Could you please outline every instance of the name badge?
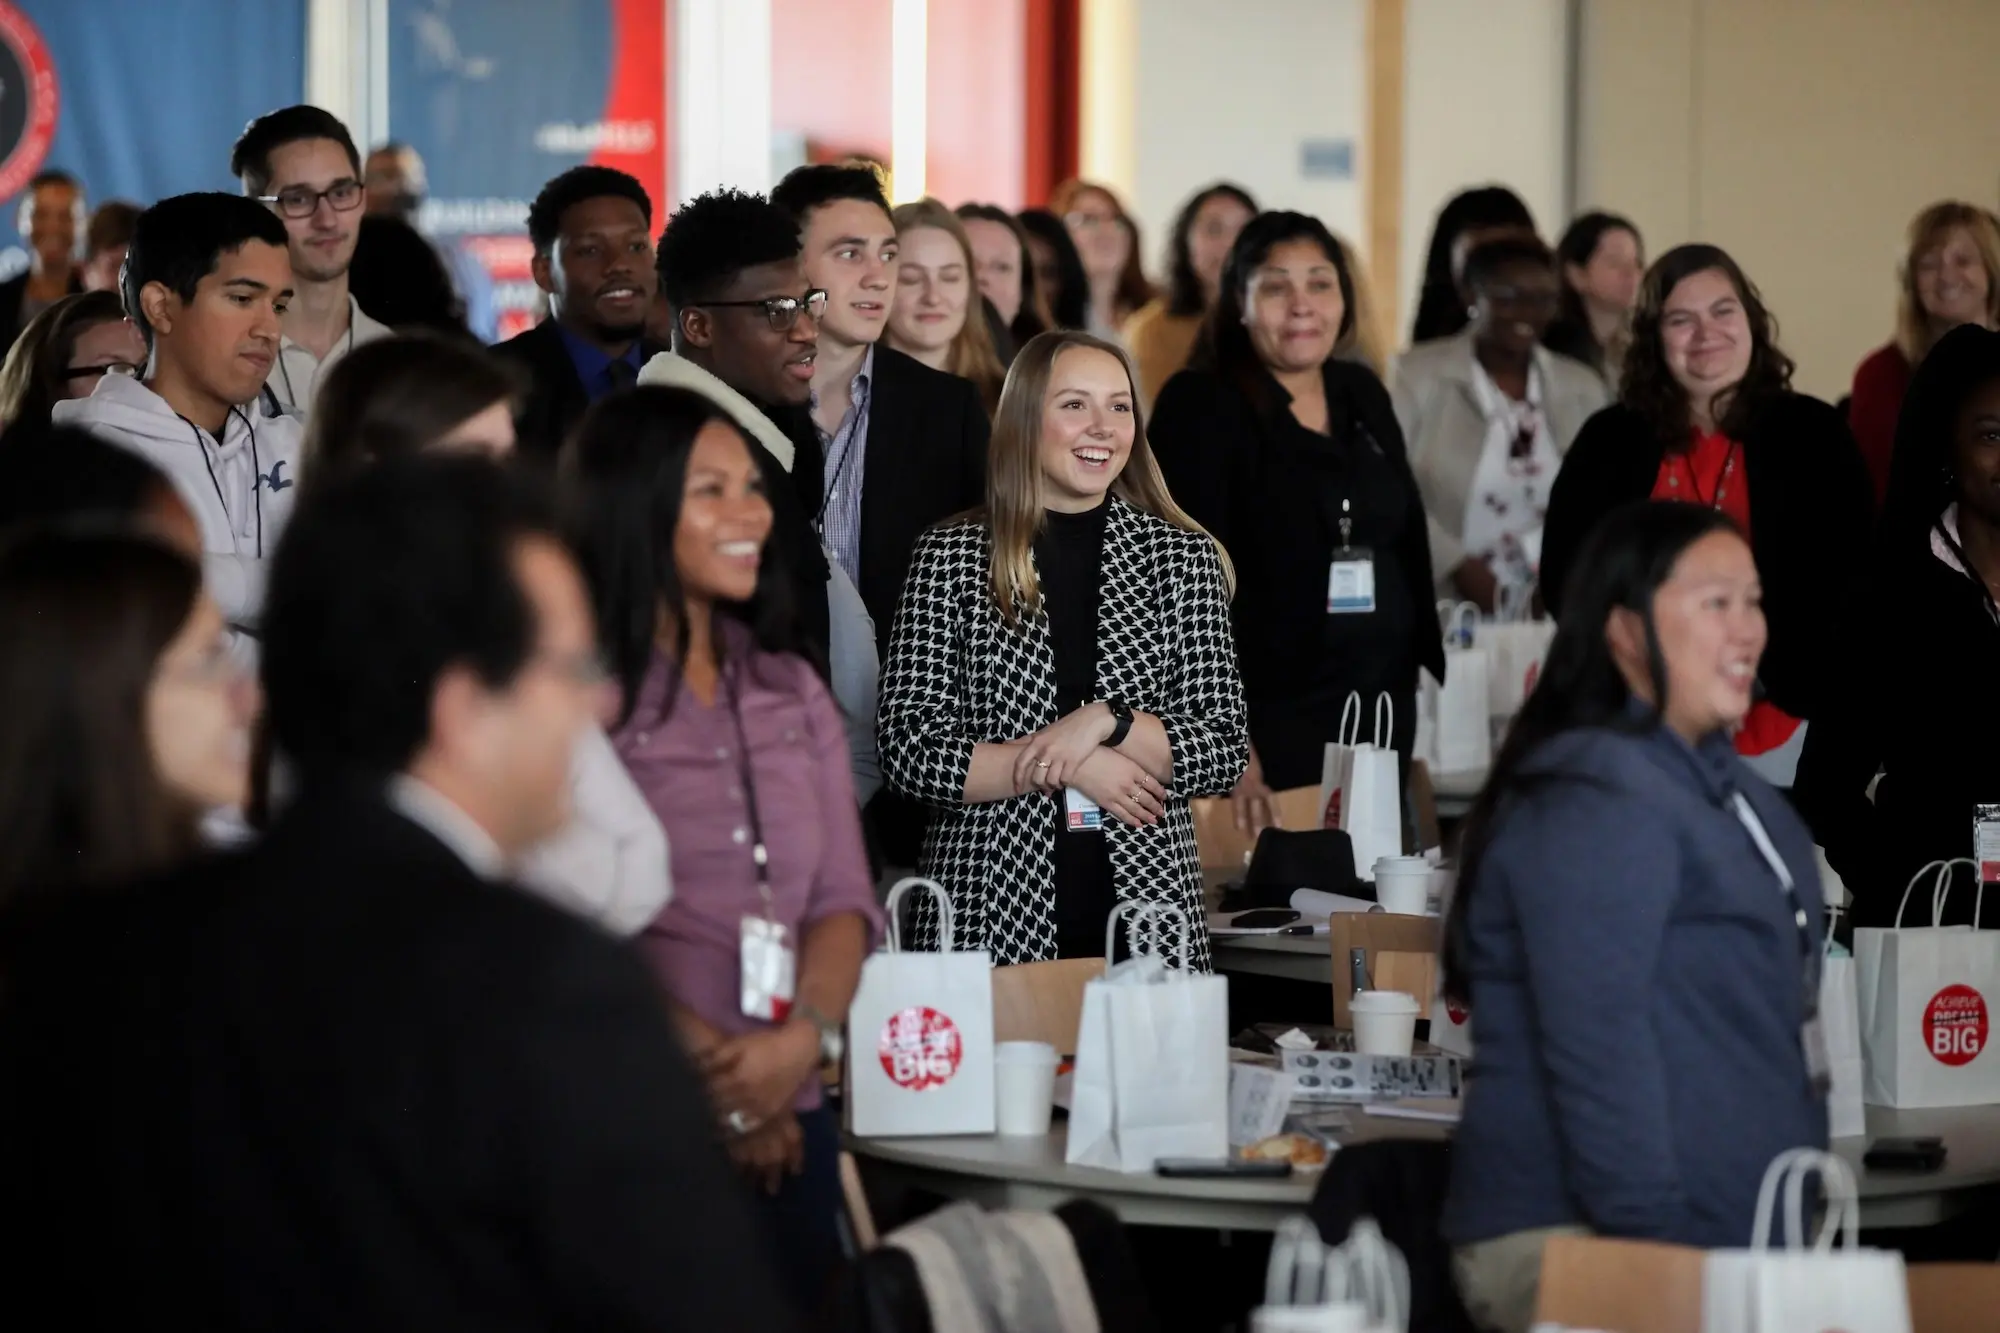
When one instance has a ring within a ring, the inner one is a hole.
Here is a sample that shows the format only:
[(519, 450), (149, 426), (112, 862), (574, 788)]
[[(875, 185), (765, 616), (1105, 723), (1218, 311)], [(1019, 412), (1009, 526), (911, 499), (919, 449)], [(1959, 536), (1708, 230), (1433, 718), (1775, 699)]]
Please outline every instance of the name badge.
[(741, 1011), (746, 1016), (773, 1022), (783, 1022), (788, 1016), (795, 994), (796, 961), (784, 926), (761, 916), (746, 916), (741, 920), (740, 937)]
[(1335, 552), (1330, 567), (1327, 597), (1328, 614), (1355, 614), (1372, 613), (1376, 608), (1375, 574), (1372, 556), (1366, 549), (1342, 548)]
[(1064, 794), (1067, 831), (1076, 832), (1101, 831), (1103, 824), (1102, 812), (1098, 804), (1076, 788), (1066, 787)]
[(1974, 856), (1979, 868), (1981, 884), (2000, 884), (2000, 804), (1982, 804), (1975, 805)]

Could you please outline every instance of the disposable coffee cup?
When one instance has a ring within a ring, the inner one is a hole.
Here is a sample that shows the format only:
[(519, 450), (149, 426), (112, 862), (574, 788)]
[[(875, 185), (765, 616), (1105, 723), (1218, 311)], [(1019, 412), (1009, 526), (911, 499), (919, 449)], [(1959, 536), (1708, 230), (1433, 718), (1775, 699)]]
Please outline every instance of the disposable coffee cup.
[(1423, 857), (1400, 856), (1379, 858), (1373, 868), (1377, 902), (1386, 913), (1419, 916), (1428, 915), (1431, 894), (1432, 868)]
[(999, 1042), (995, 1052), (996, 1127), (998, 1134), (1012, 1136), (1041, 1136), (1049, 1132), (1052, 1116), (1054, 1083), (1059, 1059), (1056, 1049), (1048, 1043), (1029, 1041)]
[(1365, 990), (1355, 994), (1348, 1004), (1354, 1033), (1356, 1050), (1358, 1054), (1403, 1057), (1412, 1056), (1416, 1023), (1419, 1016), (1419, 1006), (1415, 996), (1405, 992)]
[(1316, 1306), (1263, 1306), (1251, 1312), (1251, 1333), (1369, 1333), (1368, 1308), (1363, 1304), (1343, 1302)]

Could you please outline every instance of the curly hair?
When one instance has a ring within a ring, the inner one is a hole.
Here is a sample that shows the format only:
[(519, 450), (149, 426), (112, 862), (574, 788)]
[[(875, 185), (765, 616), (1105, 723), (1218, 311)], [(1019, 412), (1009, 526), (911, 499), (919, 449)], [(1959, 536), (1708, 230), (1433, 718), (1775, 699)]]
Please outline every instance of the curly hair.
[(758, 194), (729, 188), (697, 196), (674, 211), (659, 239), (656, 262), (662, 292), (674, 310), (713, 296), (747, 268), (797, 257), (801, 251), (800, 227), (788, 211)]
[(1710, 410), (1718, 431), (1741, 440), (1750, 420), (1769, 400), (1790, 390), (1795, 364), (1777, 345), (1777, 325), (1755, 286), (1726, 252), (1710, 244), (1687, 244), (1666, 252), (1647, 270), (1633, 317), (1632, 344), (1625, 358), (1619, 400), (1652, 424), (1662, 445), (1672, 453), (1688, 449), (1694, 427), (1688, 397), (1666, 364), (1662, 333), (1664, 305), (1680, 282), (1701, 272), (1719, 271), (1727, 278), (1742, 305), (1752, 338), (1750, 362), (1741, 380), (1718, 395)]

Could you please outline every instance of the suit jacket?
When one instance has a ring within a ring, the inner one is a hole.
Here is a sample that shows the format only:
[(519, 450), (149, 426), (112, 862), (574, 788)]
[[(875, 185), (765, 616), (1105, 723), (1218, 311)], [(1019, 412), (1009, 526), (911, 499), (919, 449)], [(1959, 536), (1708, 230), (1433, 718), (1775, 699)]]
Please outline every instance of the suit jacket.
[[(982, 517), (935, 528), (919, 539), (885, 669), (877, 713), (884, 776), (892, 787), (936, 810), (919, 863), (954, 899), (957, 949), (989, 949), (997, 966), (1056, 958), (1053, 840), (1063, 836), (1061, 796), (1037, 793), (968, 806), (961, 797), (975, 744), (1026, 735), (1059, 719), (1048, 616), (1040, 606), (1009, 627), (991, 600), (989, 529)], [(1097, 693), (1160, 718), (1172, 749), (1173, 771), (1164, 820), (1145, 829), (1105, 823), (1115, 893), (1120, 900), (1168, 901), (1182, 908), (1194, 933), (1192, 961), (1204, 971), (1210, 962), (1189, 798), (1231, 791), (1247, 764), (1246, 706), (1233, 648), (1221, 558), (1212, 539), (1146, 514), (1113, 497), (1103, 542)], [(936, 907), (920, 905), (915, 922), (922, 947), (936, 947)]]
[[(976, 389), (964, 378), (935, 370), (878, 342), (875, 351), (862, 491), (859, 589), (875, 623), (879, 650), (887, 651), (893, 621), (918, 536), (944, 519), (978, 507), (984, 499), (990, 426)], [(815, 513), (822, 478), (814, 477)]]
[(482, 880), (432, 835), (395, 812), (375, 790), (308, 791), (250, 851), (132, 890), (72, 897), (0, 923), (0, 966), (9, 1000), (0, 1010), (0, 1194), (27, 1219), (8, 1246), (10, 1303), (57, 1311), (71, 1327), (185, 1326), (218, 1329), (681, 1329), (786, 1327), (744, 1203), (715, 1143), (712, 1112), (676, 1044), (657, 985), (638, 955), (589, 924), (512, 887)]
[[(1762, 584), (1769, 639), (1758, 675), (1773, 705), (1797, 718), (1812, 720), (1832, 683), (1830, 668), (1848, 651), (1854, 588), (1867, 553), (1874, 505), (1868, 474), (1842, 414), (1821, 400), (1786, 391), (1775, 395), (1752, 415), (1741, 442), (1743, 475), (1749, 490), (1751, 545)], [(1594, 415), (1577, 437), (1551, 490), (1543, 543), (1540, 584), (1549, 612), (1560, 617), (1569, 579), (1589, 535), (1602, 517), (1617, 506), (1651, 496), (1665, 452), (1656, 427), (1632, 409), (1617, 403)]]
[[(31, 274), (25, 270), (13, 278), (0, 284), (0, 357), (18, 340), (28, 321), (22, 318), (22, 304)], [(84, 290), (80, 274), (73, 270), (67, 294), (78, 294)]]
[[(554, 319), (549, 318), (493, 348), (495, 353), (527, 368), (531, 381), (516, 423), (519, 451), (525, 458), (545, 466), (552, 466), (565, 440), (591, 403)], [(640, 365), (667, 348), (648, 339), (640, 340)]]
[[(1472, 337), (1467, 333), (1414, 346), (1400, 357), (1391, 372), (1395, 408), (1427, 514), (1432, 569), (1442, 588), (1465, 557), (1462, 541), (1464, 522), (1489, 428), (1475, 387)], [(1542, 386), (1542, 411), (1557, 453), (1565, 454), (1585, 422), (1609, 401), (1603, 380), (1585, 364), (1538, 347), (1533, 356)]]

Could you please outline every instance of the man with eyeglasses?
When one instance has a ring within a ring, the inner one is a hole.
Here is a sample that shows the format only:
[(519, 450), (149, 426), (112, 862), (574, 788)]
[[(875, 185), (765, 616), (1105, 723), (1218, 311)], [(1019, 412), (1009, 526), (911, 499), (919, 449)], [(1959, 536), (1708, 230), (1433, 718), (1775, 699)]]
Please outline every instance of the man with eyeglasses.
[(527, 367), (533, 386), (517, 420), (518, 447), (522, 457), (551, 467), (564, 440), (592, 402), (634, 382), (648, 357), (667, 349), (646, 337), (645, 327), (658, 287), (651, 233), (652, 203), (643, 186), (631, 174), (588, 164), (565, 171), (546, 183), (530, 207), (527, 224), (534, 251), (531, 272), (546, 298), (548, 319), (493, 349)]
[(365, 197), (360, 155), (345, 125), (318, 106), (298, 105), (276, 110), (251, 122), (233, 148), (230, 167), (246, 194), (271, 208), (284, 223), (297, 294), (284, 317), (279, 355), (263, 395), (267, 413), (305, 417), (318, 380), (337, 360), (362, 343), (390, 335), (391, 329), (366, 315), (348, 289), (348, 272), (354, 256)]

